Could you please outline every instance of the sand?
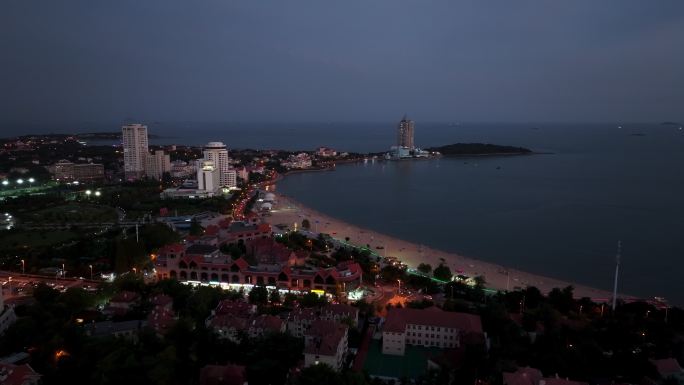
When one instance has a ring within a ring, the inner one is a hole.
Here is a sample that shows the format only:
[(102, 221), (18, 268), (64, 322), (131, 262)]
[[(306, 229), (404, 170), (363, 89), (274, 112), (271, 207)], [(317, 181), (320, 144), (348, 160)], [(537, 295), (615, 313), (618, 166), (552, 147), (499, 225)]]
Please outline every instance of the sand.
[[(566, 281), (529, 273), (499, 265), (469, 258), (453, 253), (438, 250), (392, 237), (381, 233), (353, 225), (314, 210), (289, 197), (279, 193), (271, 214), (264, 217), (266, 221), (272, 225), (283, 224), (293, 228), (296, 222), (299, 229), (303, 219), (308, 219), (311, 225), (311, 231), (330, 234), (334, 238), (343, 240), (348, 236), (350, 243), (361, 246), (370, 245), (373, 250), (382, 256), (389, 256), (396, 257), (410, 267), (415, 268), (421, 263), (429, 263), (433, 268), (444, 262), (455, 275), (460, 273), (470, 276), (483, 276), (487, 283), (487, 287), (499, 290), (512, 290), (529, 286), (537, 286), (544, 294), (556, 287), (562, 288), (572, 284), (574, 288), (575, 298), (589, 297), (598, 302), (609, 301), (612, 296), (610, 292)], [(628, 296), (619, 295), (624, 299)]]

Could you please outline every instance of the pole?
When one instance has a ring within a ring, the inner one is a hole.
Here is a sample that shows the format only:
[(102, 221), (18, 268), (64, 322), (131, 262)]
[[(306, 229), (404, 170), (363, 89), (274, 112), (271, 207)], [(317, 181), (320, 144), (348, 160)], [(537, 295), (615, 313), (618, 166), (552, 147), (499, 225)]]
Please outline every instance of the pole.
[(140, 242), (139, 241), (139, 230), (138, 223), (136, 223), (136, 243)]
[(616, 308), (617, 294), (617, 290), (619, 274), (619, 269), (621, 257), (621, 241), (618, 241), (618, 246), (616, 258), (616, 265), (615, 270), (614, 285), (612, 303), (612, 308), (613, 312), (614, 312)]

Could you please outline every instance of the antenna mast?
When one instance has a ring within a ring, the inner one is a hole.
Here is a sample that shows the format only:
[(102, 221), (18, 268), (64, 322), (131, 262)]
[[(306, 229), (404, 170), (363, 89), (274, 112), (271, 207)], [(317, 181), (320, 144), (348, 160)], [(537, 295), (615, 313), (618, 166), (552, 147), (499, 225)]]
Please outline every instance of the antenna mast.
[(618, 245), (616, 259), (615, 275), (614, 280), (614, 285), (612, 303), (612, 308), (613, 312), (614, 312), (616, 308), (617, 294), (617, 290), (619, 274), (619, 270), (621, 259), (621, 241), (618, 241)]

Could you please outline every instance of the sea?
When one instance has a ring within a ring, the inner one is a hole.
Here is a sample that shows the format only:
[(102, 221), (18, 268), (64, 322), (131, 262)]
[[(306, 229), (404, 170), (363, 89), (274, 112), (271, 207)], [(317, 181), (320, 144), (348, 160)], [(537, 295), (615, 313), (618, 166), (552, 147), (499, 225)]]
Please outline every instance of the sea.
[[(535, 155), (455, 158), (445, 157), (428, 160), (384, 161), (339, 165), (331, 172), (292, 174), (277, 184), (278, 190), (317, 210), (351, 223), (417, 243), (518, 269), (605, 289), (612, 289), (618, 246), (621, 241), (619, 292), (648, 298), (656, 296), (665, 297), (672, 304), (684, 305), (684, 134), (679, 125), (654, 123), (540, 124), (430, 122), (416, 121), (414, 142), (423, 148), (456, 143), (476, 142), (527, 147), (535, 151)], [(396, 139), (396, 122), (366, 123), (148, 123), (152, 144), (201, 144), (211, 141), (223, 141), (231, 148), (310, 150), (323, 146), (350, 152), (379, 152), (388, 150)], [(118, 127), (88, 126), (67, 131), (116, 131)]]

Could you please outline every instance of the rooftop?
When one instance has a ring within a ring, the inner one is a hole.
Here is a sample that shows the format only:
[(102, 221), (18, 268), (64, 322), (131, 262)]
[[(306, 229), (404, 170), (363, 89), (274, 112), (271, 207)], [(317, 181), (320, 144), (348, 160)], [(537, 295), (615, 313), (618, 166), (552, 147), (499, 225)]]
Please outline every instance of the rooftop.
[(421, 309), (404, 308), (396, 309), (391, 309), (388, 313), (384, 328), (385, 332), (405, 332), (407, 324), (422, 325), (451, 328), (459, 329), (464, 332), (475, 333), (483, 333), (480, 316), (465, 313), (449, 312), (444, 311), (436, 307), (431, 308)]

